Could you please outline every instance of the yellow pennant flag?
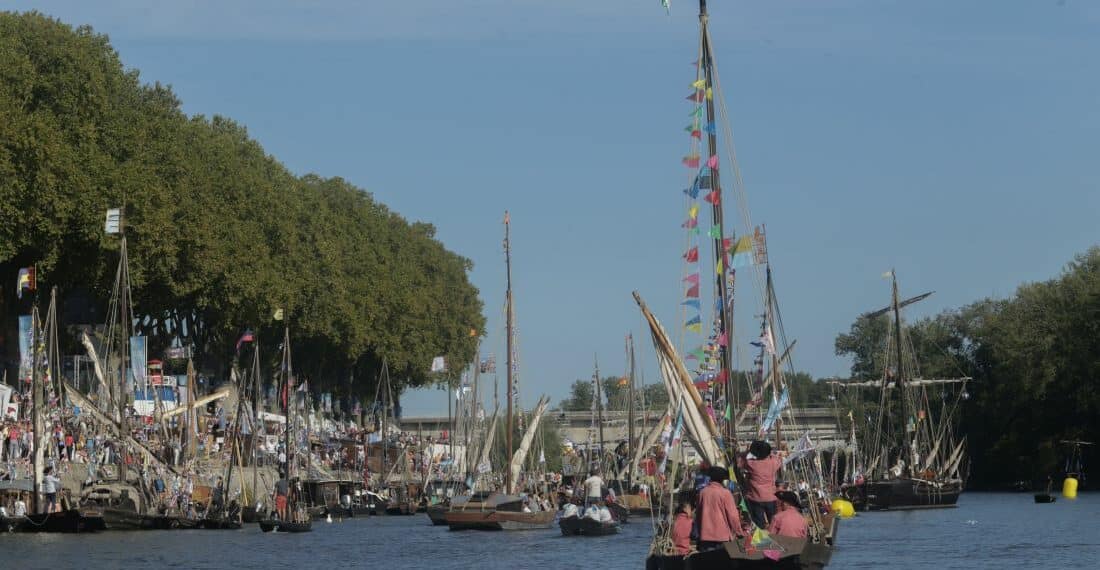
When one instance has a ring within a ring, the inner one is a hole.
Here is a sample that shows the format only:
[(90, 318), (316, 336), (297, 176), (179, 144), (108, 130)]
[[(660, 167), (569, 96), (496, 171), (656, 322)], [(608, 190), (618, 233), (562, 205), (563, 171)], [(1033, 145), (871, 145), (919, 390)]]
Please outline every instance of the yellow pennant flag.
[(693, 219), (697, 218), (698, 214), (699, 208), (698, 204), (693, 204), (689, 210), (689, 216), (692, 220)]
[(712, 100), (713, 98), (713, 94), (712, 89), (708, 87), (706, 90), (705, 96), (707, 100)]
[(705, 79), (700, 79), (692, 83), (692, 87), (696, 89), (702, 89), (704, 88), (706, 84)]
[(716, 266), (716, 272), (719, 276), (723, 274), (723, 264), (721, 259), (719, 259)]

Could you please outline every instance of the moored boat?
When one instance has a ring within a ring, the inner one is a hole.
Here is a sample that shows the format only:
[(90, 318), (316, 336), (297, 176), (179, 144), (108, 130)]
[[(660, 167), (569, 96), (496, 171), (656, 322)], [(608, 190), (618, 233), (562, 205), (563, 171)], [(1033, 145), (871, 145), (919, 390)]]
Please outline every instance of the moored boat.
[(584, 517), (575, 515), (559, 519), (559, 526), (564, 536), (602, 536), (620, 533), (621, 526), (617, 521), (598, 521), (589, 517)]
[(312, 529), (312, 521), (307, 519), (303, 521), (283, 521), (276, 519), (265, 519), (259, 521), (258, 524), (262, 532), (276, 532), (293, 533), (310, 532)]

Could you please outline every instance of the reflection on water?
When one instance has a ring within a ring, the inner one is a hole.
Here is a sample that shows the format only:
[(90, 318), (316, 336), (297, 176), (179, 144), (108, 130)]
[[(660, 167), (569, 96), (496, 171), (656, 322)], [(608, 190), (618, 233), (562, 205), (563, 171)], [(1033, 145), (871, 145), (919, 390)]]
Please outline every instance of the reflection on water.
[[(557, 529), (521, 532), (450, 532), (444, 527), (433, 527), (422, 514), (410, 517), (381, 517), (315, 524), (312, 534), (262, 534), (255, 526), (239, 531), (200, 531), (109, 533), (79, 536), (47, 535), (13, 535), (0, 537), (0, 557), (5, 568), (51, 569), (75, 567), (214, 568), (330, 567), (347, 568), (381, 565), (387, 570), (403, 568), (464, 569), (563, 568), (643, 568), (651, 530), (649, 521), (638, 519), (624, 526), (620, 536), (563, 538)], [(1030, 494), (967, 494), (956, 509), (866, 514), (844, 522), (831, 568), (878, 568), (889, 562), (892, 568), (950, 569), (955, 568), (1094, 568), (1100, 556), (1100, 495), (1084, 494), (1076, 501), (1061, 500), (1051, 505), (1034, 505)]]

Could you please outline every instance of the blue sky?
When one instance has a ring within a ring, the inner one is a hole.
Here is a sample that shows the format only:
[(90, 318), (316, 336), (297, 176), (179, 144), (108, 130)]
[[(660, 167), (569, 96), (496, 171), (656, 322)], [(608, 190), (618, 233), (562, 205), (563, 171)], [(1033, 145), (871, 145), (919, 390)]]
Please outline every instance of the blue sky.
[[(296, 172), (345, 177), (410, 219), (432, 222), (446, 246), (474, 260), (473, 282), (480, 288), (490, 322), (485, 352), (503, 353), (501, 212), (511, 209), (523, 402), (531, 404), (544, 392), (559, 400), (574, 379), (590, 376), (596, 354), (605, 373), (622, 373), (624, 334), (645, 338), (630, 291), (638, 289), (668, 327), (677, 328), (682, 246), (685, 124), (696, 49), (696, 4), (673, 0), (671, 17), (654, 0), (318, 1), (67, 1), (14, 3), (107, 33), (127, 66), (139, 69), (144, 80), (171, 84), (189, 114), (224, 115), (243, 123), (266, 150)], [(889, 289), (879, 274), (896, 266), (904, 292), (938, 291), (907, 315), (919, 318), (987, 296), (1009, 296), (1020, 283), (1054, 277), (1071, 257), (1097, 242), (1100, 193), (1095, 167), (1100, 127), (1100, 4), (1076, 0), (975, 2), (854, 0), (710, 0), (712, 28), (720, 74), (753, 220), (765, 224), (788, 336), (798, 339), (795, 365), (817, 376), (844, 375), (849, 363), (833, 354), (833, 340), (859, 313), (886, 303)], [(439, 391), (408, 395), (406, 413), (438, 412), (445, 403)], [(650, 347), (639, 344), (648, 381), (656, 380)], [(751, 305), (737, 325), (750, 328)]]

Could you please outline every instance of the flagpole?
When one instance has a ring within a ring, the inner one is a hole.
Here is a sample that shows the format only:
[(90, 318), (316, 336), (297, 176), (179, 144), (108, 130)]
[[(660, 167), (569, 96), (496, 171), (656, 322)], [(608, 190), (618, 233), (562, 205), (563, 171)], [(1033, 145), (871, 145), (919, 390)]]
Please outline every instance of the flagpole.
[[(506, 259), (506, 319), (507, 377), (507, 410), (506, 431), (507, 461), (511, 461), (513, 453), (513, 330), (514, 323), (511, 275), (510, 238), (510, 216), (506, 210), (504, 220), (505, 232), (504, 247)], [(505, 470), (505, 493), (509, 495), (512, 491), (511, 468)]]

